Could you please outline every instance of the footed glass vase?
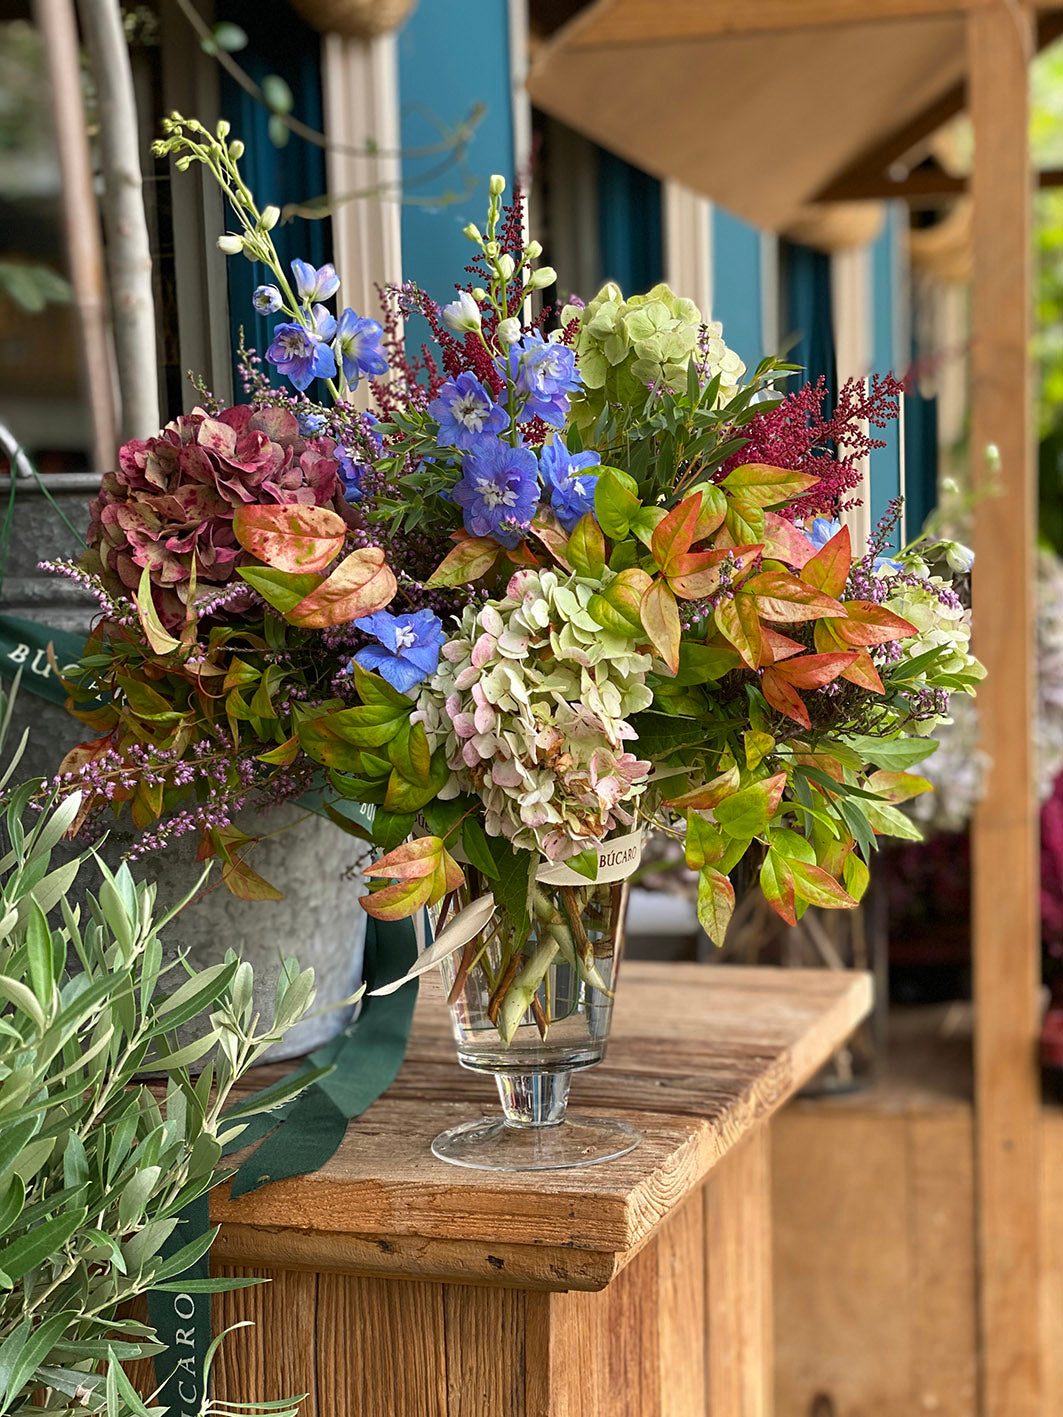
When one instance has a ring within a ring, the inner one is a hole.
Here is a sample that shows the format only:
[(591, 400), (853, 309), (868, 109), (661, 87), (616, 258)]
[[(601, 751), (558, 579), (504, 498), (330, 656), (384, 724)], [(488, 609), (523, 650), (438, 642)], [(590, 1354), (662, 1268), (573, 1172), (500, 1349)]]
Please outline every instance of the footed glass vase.
[[(595, 884), (582, 880), (578, 886), (535, 882), (530, 927), (524, 939), (486, 894), (471, 902), (467, 886), (432, 911), (433, 934), (441, 942), (448, 920), (468, 922), (462, 934), (487, 917), (479, 931), (440, 962), (460, 1064), (467, 1069), (494, 1075), (502, 1104), (502, 1115), (469, 1121), (438, 1135), (431, 1148), (437, 1157), (457, 1165), (493, 1170), (544, 1170), (593, 1165), (624, 1155), (640, 1143), (640, 1133), (623, 1121), (567, 1113), (571, 1075), (603, 1060), (624, 940), (627, 887), (623, 881)], [(562, 867), (553, 874), (575, 874)]]

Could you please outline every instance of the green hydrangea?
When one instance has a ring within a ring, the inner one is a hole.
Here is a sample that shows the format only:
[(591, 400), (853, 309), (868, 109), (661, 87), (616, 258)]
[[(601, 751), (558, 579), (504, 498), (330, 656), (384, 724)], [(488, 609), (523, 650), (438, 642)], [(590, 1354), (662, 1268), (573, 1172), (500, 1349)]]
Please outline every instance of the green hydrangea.
[(563, 326), (576, 319), (580, 323), (575, 343), (584, 389), (573, 402), (571, 417), (582, 433), (590, 433), (607, 402), (637, 407), (649, 386), (658, 384), (678, 393), (686, 387), (688, 365), (697, 354), (705, 378), (721, 375), (721, 397), (725, 399), (745, 371), (745, 364), (723, 343), (720, 324), (705, 324), (695, 302), (677, 295), (663, 282), (647, 293), (626, 299), (617, 284), (607, 283), (585, 308), (569, 305), (562, 311)]

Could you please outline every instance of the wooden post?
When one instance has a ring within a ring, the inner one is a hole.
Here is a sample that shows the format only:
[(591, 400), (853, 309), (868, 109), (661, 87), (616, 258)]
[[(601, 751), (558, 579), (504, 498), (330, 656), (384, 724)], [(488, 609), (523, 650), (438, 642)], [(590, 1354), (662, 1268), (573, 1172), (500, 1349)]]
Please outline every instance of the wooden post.
[(77, 26), (72, 0), (34, 0), (34, 19), (43, 39), (49, 75), (62, 184), (62, 201), (71, 281), (79, 328), (85, 381), (94, 431), (93, 453), (97, 471), (104, 472), (115, 466), (117, 446), (111, 346), (108, 336), (106, 291), (100, 233), (92, 176), (82, 95)]
[(981, 500), (975, 518), (976, 566), (974, 584), (976, 649), (989, 673), (979, 698), (983, 744), (993, 761), (986, 792), (973, 826), (973, 941), (976, 1018), (975, 1067), (977, 1224), (980, 1342), (980, 1410), (984, 1417), (1036, 1417), (1040, 1410), (1039, 1306), (1039, 1153), (1040, 1105), (1037, 1063), (1039, 962), (1038, 839), (1034, 784), (1033, 708), (1035, 485), (1030, 412), (1030, 192), (1027, 85), (1033, 35), (1030, 15), (1021, 5), (1001, 1), (972, 11), (968, 20), (971, 111), (975, 135), (971, 454), (976, 485), (987, 486), (991, 445), (999, 451), (1001, 494)]

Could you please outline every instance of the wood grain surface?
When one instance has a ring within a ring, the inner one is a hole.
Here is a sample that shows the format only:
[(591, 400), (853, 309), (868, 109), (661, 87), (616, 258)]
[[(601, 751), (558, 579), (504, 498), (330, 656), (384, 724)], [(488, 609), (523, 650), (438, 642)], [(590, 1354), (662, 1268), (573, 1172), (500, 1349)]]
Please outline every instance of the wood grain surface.
[(632, 1154), (608, 1165), (548, 1173), (491, 1173), (456, 1169), (431, 1157), (430, 1139), (446, 1126), (498, 1107), (491, 1082), (457, 1067), (446, 1013), (434, 984), (423, 987), (406, 1064), (387, 1095), (352, 1125), (335, 1158), (313, 1176), (278, 1182), (235, 1201), (215, 1192), (211, 1216), (224, 1224), (215, 1255), (229, 1263), (267, 1263), (370, 1275), (393, 1273), (555, 1289), (598, 1289), (610, 1281), (730, 1150), (803, 1085), (870, 1008), (871, 982), (863, 974), (628, 963), (618, 992), (613, 1037), (605, 1063), (574, 1081), (572, 1108), (620, 1115), (640, 1127), (644, 1141)]

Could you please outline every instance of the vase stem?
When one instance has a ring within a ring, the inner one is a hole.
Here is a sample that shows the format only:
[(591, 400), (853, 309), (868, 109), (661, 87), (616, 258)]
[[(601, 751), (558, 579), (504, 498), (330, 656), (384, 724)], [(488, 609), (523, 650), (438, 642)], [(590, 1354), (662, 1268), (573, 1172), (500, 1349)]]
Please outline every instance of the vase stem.
[(509, 1127), (524, 1128), (550, 1127), (559, 1125), (565, 1118), (572, 1075), (570, 1071), (524, 1073), (500, 1073), (495, 1075), (506, 1123)]

